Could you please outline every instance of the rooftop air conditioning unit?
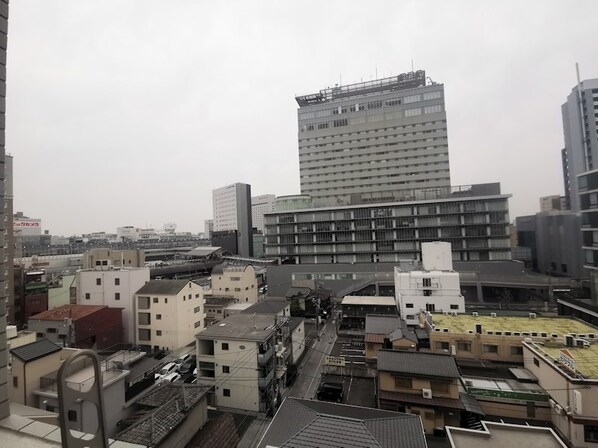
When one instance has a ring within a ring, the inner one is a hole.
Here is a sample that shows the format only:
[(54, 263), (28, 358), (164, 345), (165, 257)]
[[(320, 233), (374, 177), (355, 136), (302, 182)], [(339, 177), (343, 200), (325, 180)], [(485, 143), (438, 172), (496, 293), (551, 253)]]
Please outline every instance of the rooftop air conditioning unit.
[(475, 312), (472, 312), (472, 316), (474, 317), (478, 317), (479, 315), (479, 313), (477, 311), (473, 311)]
[(583, 348), (591, 346), (589, 345), (591, 344), (587, 341), (583, 339), (578, 339), (575, 339), (575, 346), (577, 347), (581, 347)]
[(535, 319), (537, 317), (536, 313), (529, 313), (529, 318), (531, 319)]
[(565, 346), (569, 347), (573, 347), (575, 344), (575, 339), (573, 335), (569, 334), (567, 335), (565, 335)]
[(450, 313), (452, 314), (450, 315), (454, 316), (457, 316), (458, 313), (454, 311)]
[(428, 399), (432, 399), (432, 391), (431, 389), (423, 388), (422, 391), (422, 397)]
[(496, 318), (497, 317), (497, 313), (492, 312), (491, 314), (490, 312), (490, 316), (493, 318)]

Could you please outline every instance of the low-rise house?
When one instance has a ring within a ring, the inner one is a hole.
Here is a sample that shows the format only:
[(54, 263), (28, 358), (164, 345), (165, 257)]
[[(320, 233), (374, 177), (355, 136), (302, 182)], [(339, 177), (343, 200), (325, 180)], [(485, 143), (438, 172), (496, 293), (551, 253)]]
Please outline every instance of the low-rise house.
[(279, 327), (276, 323), (274, 316), (257, 314), (252, 316), (242, 315), (233, 315), (214, 325), (207, 328), (196, 336), (197, 371), (197, 383), (212, 387), (216, 407), (226, 410), (242, 410), (256, 414), (266, 414), (274, 411), (279, 387), (275, 374), (277, 365), (276, 348)]
[(365, 354), (366, 362), (373, 362), (376, 360), (378, 351), (383, 348), (399, 350), (416, 350), (418, 345), (418, 341), (415, 333), (409, 330), (405, 322), (397, 316), (383, 315), (367, 315), (365, 327)]
[(260, 314), (264, 314), (277, 315), (281, 317), (286, 317), (290, 316), (290, 302), (283, 298), (269, 298), (256, 303), (245, 309), (241, 311), (241, 314), (251, 314), (255, 313)]
[(561, 342), (566, 334), (581, 334), (589, 338), (598, 340), (598, 328), (580, 320), (569, 317), (543, 317), (534, 313), (530, 313), (524, 316), (501, 315), (500, 313), (474, 313), (454, 315), (448, 314), (428, 314), (422, 315), (422, 324), (429, 330), (430, 349), (435, 352), (450, 353), (459, 359), (466, 360), (504, 362), (524, 364), (523, 341), (528, 338), (540, 342)]
[(368, 408), (286, 397), (258, 445), (258, 448), (281, 447), (307, 448), (314, 447), (341, 448), (350, 447), (411, 448), (426, 448), (427, 444), (424, 435), (421, 421), (419, 416)]
[(474, 397), (460, 392), (461, 376), (454, 357), (448, 355), (396, 350), (379, 350), (377, 360), (378, 376), (377, 380), (378, 390), (378, 404), (381, 409), (417, 414), (421, 416), (425, 432), (431, 434), (442, 432), (445, 425), (459, 425), (466, 421), (473, 425), (479, 423), (477, 416), (484, 414)]
[(28, 320), (28, 328), (36, 333), (38, 338), (45, 338), (62, 346), (80, 348), (89, 348), (99, 350), (114, 346), (123, 342), (123, 331), (122, 308), (113, 308), (103, 305), (86, 305), (68, 304), (31, 316)]
[(234, 265), (220, 264), (213, 268), (211, 274), (212, 290), (214, 295), (230, 295), (236, 298), (240, 302), (248, 302), (255, 303), (258, 299), (258, 283), (255, 270), (253, 266), (249, 264), (243, 265)]
[(195, 385), (169, 383), (160, 386), (138, 400), (136, 404), (139, 411), (128, 419), (124, 420), (120, 425), (126, 427), (114, 437), (118, 441), (137, 444), (151, 448), (184, 448), (198, 431), (206, 424), (208, 418), (207, 407), (207, 399), (208, 387)]
[(150, 280), (136, 292), (134, 298), (137, 309), (136, 316), (136, 343), (144, 348), (151, 349), (176, 350), (193, 342), (196, 333), (204, 328), (204, 321), (205, 317), (204, 308), (203, 288), (194, 282), (186, 280), (163, 280)]
[(226, 318), (233, 315), (240, 314), (245, 310), (251, 306), (252, 306), (252, 303), (234, 303), (229, 305), (224, 308), (224, 318)]
[(387, 315), (393, 315), (397, 316), (398, 312), (394, 297), (378, 296), (345, 296), (341, 304), (341, 328), (354, 329), (363, 331), (365, 327), (365, 319), (368, 314)]
[(482, 430), (474, 430), (449, 426), (446, 427), (446, 432), (451, 448), (476, 448), (481, 446), (485, 448), (539, 447), (546, 448), (566, 448), (567, 446), (558, 436), (552, 428), (545, 427), (511, 424), (500, 422), (481, 421)]

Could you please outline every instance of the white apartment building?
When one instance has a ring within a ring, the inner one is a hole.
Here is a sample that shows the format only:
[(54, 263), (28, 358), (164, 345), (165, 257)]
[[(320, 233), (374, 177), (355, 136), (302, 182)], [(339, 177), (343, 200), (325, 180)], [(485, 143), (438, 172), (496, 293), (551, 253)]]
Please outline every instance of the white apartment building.
[(264, 233), (264, 213), (274, 212), (274, 207), (276, 196), (271, 194), (263, 195), (252, 197), (251, 201), (252, 217), (252, 223), (253, 227), (257, 229), (260, 233)]
[(399, 266), (394, 268), (396, 302), (402, 319), (409, 325), (418, 325), (420, 311), (460, 313), (465, 313), (465, 300), (461, 293), (459, 274), (452, 270), (452, 263), (451, 244), (444, 242), (430, 242), (421, 244), (422, 250), (423, 270), (403, 272)]
[(196, 283), (186, 280), (165, 280), (152, 280), (148, 282), (137, 291), (134, 302), (137, 306), (135, 327), (136, 345), (147, 346), (154, 349), (160, 349), (172, 351), (183, 347), (193, 342), (195, 334), (203, 330), (205, 317), (203, 288)]
[(237, 240), (238, 254), (245, 257), (250, 257), (253, 255), (252, 234), (251, 195), (251, 185), (240, 183), (235, 183), (224, 187), (213, 190), (213, 232), (228, 231), (237, 231)]
[(104, 305), (117, 308), (123, 308), (122, 318), (123, 322), (123, 338), (126, 343), (135, 343), (135, 305), (133, 299), (134, 295), (144, 284), (150, 280), (150, 271), (148, 267), (136, 268), (110, 268), (110, 266), (102, 266), (97, 268), (77, 271), (75, 278), (77, 304), (90, 305)]
[(134, 242), (141, 241), (156, 241), (160, 239), (160, 237), (155, 229), (149, 228), (145, 229), (132, 226), (123, 226), (117, 228), (117, 242), (130, 241)]
[(249, 316), (241, 314), (231, 316), (213, 325), (196, 335), (196, 346), (198, 370), (196, 383), (214, 387), (215, 403), (218, 408), (241, 410), (254, 414), (265, 413), (269, 410), (274, 410), (274, 402), (277, 391), (276, 374), (276, 344), (277, 328), (274, 315), (259, 315)]
[(238, 302), (251, 303), (257, 302), (258, 298), (258, 286), (255, 268), (251, 265), (231, 265), (221, 264), (214, 267), (211, 274), (212, 290), (212, 294), (220, 296), (230, 296), (235, 298)]

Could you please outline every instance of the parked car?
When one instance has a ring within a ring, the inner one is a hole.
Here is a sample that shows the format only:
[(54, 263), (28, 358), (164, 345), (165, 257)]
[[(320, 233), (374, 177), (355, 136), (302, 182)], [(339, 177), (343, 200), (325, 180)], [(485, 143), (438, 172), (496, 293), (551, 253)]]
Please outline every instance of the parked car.
[(169, 383), (175, 382), (181, 379), (181, 375), (175, 372), (171, 373), (169, 373), (169, 374), (162, 377), (159, 381), (160, 382), (171, 382)]
[(163, 377), (176, 371), (177, 365), (176, 363), (172, 362), (165, 364), (157, 374), (159, 377)]
[(327, 382), (322, 382), (319, 387), (316, 395), (318, 400), (327, 401), (334, 401), (338, 403), (342, 402), (344, 397), (343, 386), (341, 383)]
[(195, 369), (193, 370), (193, 374), (196, 378), (197, 377), (198, 369), (196, 366)]
[(189, 358), (179, 366), (178, 371), (178, 372), (182, 374), (186, 374), (192, 371), (196, 366), (196, 358), (193, 356)]
[(181, 355), (176, 361), (177, 364), (182, 364), (194, 355), (190, 354), (192, 353), (186, 353), (188, 354)]

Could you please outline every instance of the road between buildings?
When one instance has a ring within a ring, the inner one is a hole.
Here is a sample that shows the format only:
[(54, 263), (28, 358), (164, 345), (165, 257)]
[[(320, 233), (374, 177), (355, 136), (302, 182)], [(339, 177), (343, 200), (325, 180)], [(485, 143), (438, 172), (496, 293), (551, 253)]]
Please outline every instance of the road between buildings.
[(308, 351), (299, 367), (297, 379), (288, 391), (286, 396), (308, 399), (314, 398), (321, 376), (321, 367), (324, 362), (324, 357), (330, 353), (336, 340), (336, 322), (330, 318), (325, 324), (320, 334), (320, 339), (315, 341), (311, 346), (305, 347)]

